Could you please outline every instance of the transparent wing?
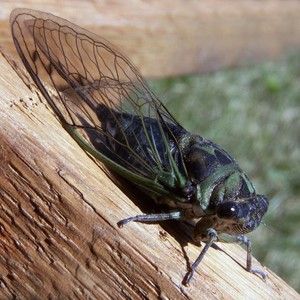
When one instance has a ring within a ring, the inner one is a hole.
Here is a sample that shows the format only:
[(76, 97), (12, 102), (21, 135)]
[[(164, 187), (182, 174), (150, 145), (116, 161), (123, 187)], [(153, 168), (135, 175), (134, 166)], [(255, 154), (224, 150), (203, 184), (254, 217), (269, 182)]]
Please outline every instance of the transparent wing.
[(65, 20), (50, 14), (26, 9), (15, 9), (11, 15), (11, 25), (14, 42), (24, 64), (35, 82), (65, 127), (70, 130), (76, 130), (76, 136), (111, 160), (134, 173), (150, 179), (155, 179), (163, 174), (167, 177), (181, 177), (180, 173), (186, 173), (177, 140), (184, 130), (151, 91), (137, 69), (130, 62), (124, 55), (106, 40)]

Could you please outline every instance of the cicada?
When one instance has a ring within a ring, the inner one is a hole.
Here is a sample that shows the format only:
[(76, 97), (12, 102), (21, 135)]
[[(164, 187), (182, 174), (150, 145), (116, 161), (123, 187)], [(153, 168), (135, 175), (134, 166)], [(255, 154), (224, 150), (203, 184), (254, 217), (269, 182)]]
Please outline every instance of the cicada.
[(118, 222), (120, 227), (129, 222), (158, 222), (164, 220), (188, 220), (197, 219), (193, 234), (194, 241), (207, 243), (185, 277), (183, 282), (188, 285), (193, 275), (194, 271), (211, 245), (215, 242), (239, 243), (247, 245), (247, 271), (265, 276), (263, 271), (252, 269), (251, 243), (245, 235), (259, 226), (268, 208), (268, 197), (257, 194), (253, 185), (246, 174), (242, 171), (235, 159), (220, 146), (198, 135), (190, 133), (179, 124), (164, 105), (153, 93), (140, 73), (129, 60), (114, 46), (103, 38), (52, 14), (26, 9), (15, 9), (11, 15), (11, 26), (13, 39), (17, 50), (27, 70), (59, 119), (62, 125), (83, 149), (110, 169), (121, 175), (153, 199), (156, 203), (167, 206), (170, 210), (164, 213), (133, 216)]

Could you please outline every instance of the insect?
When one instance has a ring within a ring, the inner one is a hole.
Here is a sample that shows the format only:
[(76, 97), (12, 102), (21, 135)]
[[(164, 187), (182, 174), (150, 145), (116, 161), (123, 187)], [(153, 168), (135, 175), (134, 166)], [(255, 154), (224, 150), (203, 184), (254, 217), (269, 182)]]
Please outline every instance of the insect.
[[(130, 181), (159, 204), (167, 205), (171, 210), (165, 213), (133, 216), (118, 222), (120, 227), (129, 222), (155, 222), (172, 219), (181, 220), (200, 219), (194, 227), (193, 240), (207, 243), (185, 277), (183, 283), (188, 285), (195, 270), (212, 244), (216, 241), (245, 244), (247, 248), (247, 271), (265, 276), (264, 271), (252, 269), (251, 243), (245, 235), (255, 229), (260, 223), (268, 208), (268, 197), (257, 194), (248, 177), (241, 169), (234, 158), (218, 145), (198, 135), (189, 133), (178, 123), (163, 104), (152, 92), (139, 72), (133, 65), (119, 50), (104, 39), (63, 19), (47, 13), (26, 9), (15, 9), (11, 15), (12, 36), (17, 50), (26, 68), (64, 127), (83, 149), (111, 169)], [(53, 90), (50, 94), (48, 87)]]

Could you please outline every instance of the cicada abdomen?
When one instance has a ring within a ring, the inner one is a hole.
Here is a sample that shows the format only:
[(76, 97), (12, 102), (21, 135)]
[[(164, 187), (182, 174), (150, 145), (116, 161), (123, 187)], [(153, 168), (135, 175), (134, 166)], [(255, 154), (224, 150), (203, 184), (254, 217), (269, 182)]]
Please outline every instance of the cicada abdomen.
[(210, 141), (186, 131), (174, 118), (163, 104), (152, 92), (139, 72), (123, 54), (106, 40), (63, 19), (47, 13), (25, 9), (15, 9), (11, 15), (11, 25), (14, 42), (20, 56), (29, 73), (56, 114), (64, 127), (83, 149), (98, 159), (109, 168), (123, 176), (153, 198), (157, 203), (169, 206), (173, 210), (162, 214), (141, 215), (125, 219), (117, 223), (121, 226), (131, 221), (142, 222), (149, 222), (173, 219), (183, 220), (199, 218), (194, 231), (194, 240), (205, 241), (206, 245), (183, 281), (188, 284), (196, 268), (214, 241), (245, 243), (247, 247), (247, 270), (265, 276), (262, 271), (252, 269), (251, 260), (251, 245), (245, 234), (255, 229), (260, 223), (268, 207), (268, 199), (264, 196), (257, 194), (247, 175), (242, 171), (235, 159), (219, 146)]

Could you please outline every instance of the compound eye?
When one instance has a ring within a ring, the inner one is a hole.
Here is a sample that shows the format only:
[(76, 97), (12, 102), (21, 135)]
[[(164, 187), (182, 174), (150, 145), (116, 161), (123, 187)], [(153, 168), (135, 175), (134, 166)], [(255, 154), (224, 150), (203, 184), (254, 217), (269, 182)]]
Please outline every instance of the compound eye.
[(238, 217), (239, 213), (238, 207), (236, 203), (232, 202), (225, 202), (223, 203), (219, 203), (221, 204), (217, 205), (216, 212), (218, 217), (224, 219), (235, 219)]

